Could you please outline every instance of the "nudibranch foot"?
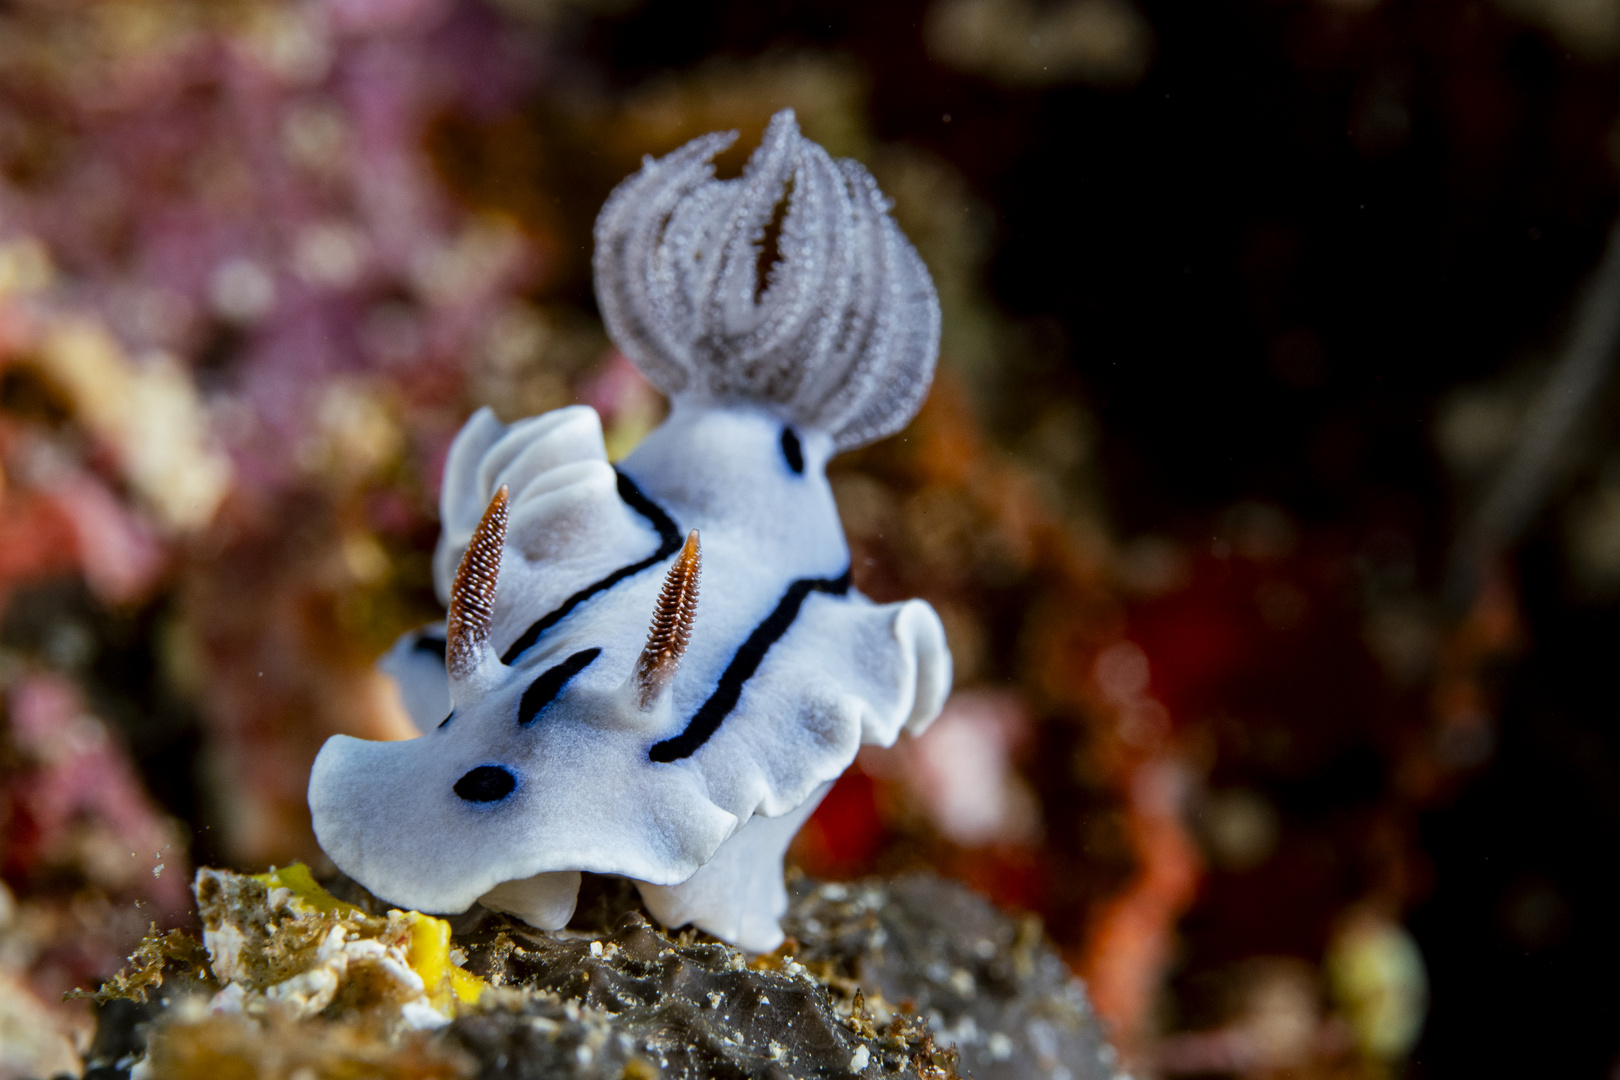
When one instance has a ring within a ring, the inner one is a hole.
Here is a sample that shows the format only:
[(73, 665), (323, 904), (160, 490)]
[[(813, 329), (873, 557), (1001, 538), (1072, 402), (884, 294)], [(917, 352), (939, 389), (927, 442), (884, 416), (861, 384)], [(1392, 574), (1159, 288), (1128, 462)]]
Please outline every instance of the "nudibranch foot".
[(479, 897), (479, 902), (490, 910), (510, 914), (539, 929), (556, 930), (566, 927), (575, 912), (582, 876), (578, 871), (559, 871), (538, 874), (528, 878), (504, 882)]
[(788, 909), (789, 898), (784, 883), (783, 861), (790, 842), (831, 787), (831, 782), (821, 785), (794, 811), (777, 817), (755, 816), (721, 846), (701, 869), (686, 881), (672, 887), (638, 883), (639, 892), (649, 912), (666, 926), (675, 929), (689, 924), (752, 952), (771, 952), (784, 941), (779, 921)]

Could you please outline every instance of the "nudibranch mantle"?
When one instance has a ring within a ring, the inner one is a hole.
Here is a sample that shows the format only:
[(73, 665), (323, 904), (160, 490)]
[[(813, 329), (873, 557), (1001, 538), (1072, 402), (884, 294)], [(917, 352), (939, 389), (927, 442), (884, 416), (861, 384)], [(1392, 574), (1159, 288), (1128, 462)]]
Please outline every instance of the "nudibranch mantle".
[[(429, 912), (461, 912), (477, 901), (552, 930), (570, 919), (582, 870), (633, 878), (653, 914), (673, 927), (690, 923), (754, 951), (775, 948), (786, 903), (781, 861), (789, 840), (863, 743), (892, 744), (903, 730), (918, 732), (938, 714), (951, 685), (951, 662), (937, 614), (923, 601), (876, 605), (850, 587), (850, 558), (824, 467), (833, 454), (897, 430), (916, 410), (931, 378), (940, 320), (932, 283), (867, 172), (803, 138), (788, 111), (775, 117), (740, 179), (716, 181), (710, 160), (730, 140), (712, 134), (645, 166), (612, 195), (597, 222), (596, 289), (610, 335), (671, 399), (670, 416), (616, 467), (608, 462), (597, 413), (577, 405), (504, 426), (487, 408), (472, 415), (452, 445), (445, 467), (434, 581), (450, 608), (449, 622), (404, 636), (380, 665), (396, 678), (421, 737), (384, 744), (335, 735), (316, 758), (308, 793), (318, 840), (337, 866), (386, 901)], [(774, 215), (780, 223), (777, 259), (761, 279), (761, 245)]]

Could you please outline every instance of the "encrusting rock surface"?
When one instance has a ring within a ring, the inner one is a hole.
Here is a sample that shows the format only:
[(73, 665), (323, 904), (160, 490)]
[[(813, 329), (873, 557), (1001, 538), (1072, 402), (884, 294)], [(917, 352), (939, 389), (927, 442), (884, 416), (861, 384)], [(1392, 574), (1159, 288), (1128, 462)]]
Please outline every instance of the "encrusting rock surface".
[(478, 908), (451, 921), (387, 908), (346, 880), (323, 890), (301, 865), (261, 876), (202, 869), (195, 880), (204, 941), (176, 932), (149, 936), (124, 972), (96, 992), (101, 1022), (86, 1078), (324, 1080), (350, 1077), (625, 1080), (889, 1078), (1008, 1080), (1111, 1080), (1115, 1061), (1081, 987), (1043, 939), (1036, 921), (1011, 918), (961, 886), (929, 875), (849, 884), (795, 882), (784, 948), (757, 958), (696, 932), (665, 933), (647, 920), (626, 882), (591, 878), (571, 929), (547, 933)]

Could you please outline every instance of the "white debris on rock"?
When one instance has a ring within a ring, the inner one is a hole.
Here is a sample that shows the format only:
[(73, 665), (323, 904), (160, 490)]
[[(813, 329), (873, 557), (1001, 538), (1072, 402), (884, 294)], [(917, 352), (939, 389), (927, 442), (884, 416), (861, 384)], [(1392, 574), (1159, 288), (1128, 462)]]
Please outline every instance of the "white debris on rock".
[[(409, 953), (414, 923), (426, 918), (414, 912), (392, 911), (380, 918), (325, 897), (326, 911), (287, 886), (273, 885), (258, 893), (250, 885), (255, 879), (205, 867), (197, 873), (197, 891), (204, 924), (203, 938), (214, 976), (224, 985), (209, 1004), (213, 1011), (257, 1017), (273, 1012), (285, 1018), (308, 1019), (324, 1012), (348, 983), (362, 979), (366, 997), (395, 1006), (402, 1029), (434, 1029), (448, 1024), (447, 1003), (432, 1001), (433, 991), (414, 967)], [(302, 963), (291, 975), (285, 968)]]

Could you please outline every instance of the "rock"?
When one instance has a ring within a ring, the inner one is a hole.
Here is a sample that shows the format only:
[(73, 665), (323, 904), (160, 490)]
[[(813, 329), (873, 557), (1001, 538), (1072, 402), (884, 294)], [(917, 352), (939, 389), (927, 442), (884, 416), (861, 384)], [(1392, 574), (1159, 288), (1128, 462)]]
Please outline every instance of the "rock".
[(754, 1077), (781, 1080), (844, 1076), (934, 1078), (958, 1077), (953, 1052), (938, 1043), (922, 1017), (898, 1012), (881, 1025), (791, 957), (778, 953), (750, 962), (744, 952), (690, 933), (667, 937), (634, 910), (623, 915), (613, 931), (601, 936), (565, 936), (536, 931), (504, 919), (469, 945), (468, 968), (498, 987), (519, 987), (528, 993), (508, 1006), (457, 1017), (446, 1034), (481, 1063), (480, 1077), (502, 1078), (654, 1076), (671, 1078)]
[(887, 885), (875, 879), (851, 884), (798, 884), (784, 928), (800, 945), (796, 959), (834, 985), (858, 984), (871, 1010), (882, 1012), (877, 1002), (908, 1002), (927, 1019), (936, 1041), (957, 1047), (962, 1072), (979, 1080), (1032, 1080), (1039, 1077), (1071, 1077), (1075, 1080), (1107, 1080), (1115, 1075), (1115, 1055), (1079, 982), (1043, 937), (1038, 920), (1012, 918), (960, 884), (932, 875), (916, 874)]
[[(961, 886), (929, 875), (849, 884), (794, 882), (784, 948), (756, 958), (695, 931), (665, 932), (649, 922), (627, 882), (590, 878), (571, 929), (549, 933), (479, 908), (446, 924), (414, 913), (392, 913), (348, 883), (295, 895), (261, 879), (203, 870), (205, 922), (217, 947), (220, 926), (236, 926), (228, 956), (212, 957), (213, 980), (174, 970), (153, 1018), (136, 1032), (147, 1059), (128, 1053), (128, 1033), (102, 1043), (121, 1047), (119, 1061), (91, 1059), (98, 1077), (119, 1075), (134, 1061), (134, 1076), (201, 1080), (234, 1070), (267, 1078), (304, 1070), (316, 1078), (358, 1068), (379, 1077), (476, 1077), (480, 1080), (740, 1080), (1026, 1078), (1110, 1080), (1114, 1058), (1082, 989), (1044, 939), (1035, 920), (1010, 917)], [(418, 937), (398, 951), (413, 972), (425, 972), (429, 923), (439, 926), (439, 955), (455, 966), (455, 995), (433, 993), (431, 973), (421, 992), (451, 1019), (430, 1029), (411, 1021), (411, 1001), (346, 985), (364, 967), (324, 964), (339, 982), (324, 1007), (286, 1008), (260, 987), (299, 979), (297, 942), (316, 966), (331, 923), (387, 941), (395, 924), (418, 926)], [(147, 949), (144, 979), (109, 982), (102, 995), (117, 1001), (123, 988), (153, 983), (153, 962), (189, 963), (185, 950), (166, 938), (164, 950)]]

